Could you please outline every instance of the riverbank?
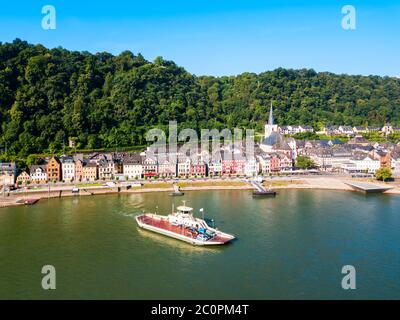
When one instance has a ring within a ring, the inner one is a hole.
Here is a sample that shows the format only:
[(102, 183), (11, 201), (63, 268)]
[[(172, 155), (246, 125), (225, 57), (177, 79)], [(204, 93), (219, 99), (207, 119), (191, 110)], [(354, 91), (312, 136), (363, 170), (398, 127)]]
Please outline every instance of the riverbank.
[[(153, 182), (145, 181), (142, 186), (128, 188), (125, 186), (108, 187), (99, 185), (90, 186), (86, 185), (76, 185), (80, 193), (72, 192), (72, 186), (53, 187), (50, 191), (44, 188), (35, 190), (35, 189), (24, 192), (11, 193), (7, 196), (0, 196), (0, 208), (25, 205), (21, 200), (30, 199), (40, 199), (77, 196), (90, 196), (110, 194), (127, 193), (169, 192), (173, 192), (173, 186), (172, 182)], [(271, 179), (273, 181), (264, 181), (266, 187), (272, 186), (273, 189), (306, 189), (354, 191), (346, 182), (355, 181), (359, 181), (370, 182), (380, 186), (390, 186), (394, 188), (385, 192), (388, 194), (400, 194), (400, 187), (399, 183), (384, 183), (369, 179), (352, 179), (341, 177), (305, 177), (287, 178), (283, 177)], [(236, 179), (233, 180), (186, 181), (177, 183), (182, 191), (221, 190), (251, 190), (254, 188), (247, 182)]]

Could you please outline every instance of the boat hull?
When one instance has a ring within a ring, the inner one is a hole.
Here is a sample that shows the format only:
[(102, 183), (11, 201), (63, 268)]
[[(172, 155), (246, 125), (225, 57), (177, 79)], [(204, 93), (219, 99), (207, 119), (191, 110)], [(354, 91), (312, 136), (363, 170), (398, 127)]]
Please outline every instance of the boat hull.
[(252, 197), (274, 197), (278, 194), (277, 193), (276, 191), (253, 191), (252, 195), (254, 196)]
[(227, 243), (234, 239), (234, 237), (225, 233), (219, 232), (219, 234), (213, 238), (206, 241), (197, 239), (188, 235), (187, 229), (177, 226), (172, 226), (162, 218), (158, 218), (150, 217), (145, 214), (144, 215), (136, 216), (135, 218), (139, 226), (144, 229), (188, 243), (193, 245), (200, 246), (209, 246), (222, 245)]
[(174, 192), (170, 193), (170, 196), (182, 196), (185, 194), (182, 192)]

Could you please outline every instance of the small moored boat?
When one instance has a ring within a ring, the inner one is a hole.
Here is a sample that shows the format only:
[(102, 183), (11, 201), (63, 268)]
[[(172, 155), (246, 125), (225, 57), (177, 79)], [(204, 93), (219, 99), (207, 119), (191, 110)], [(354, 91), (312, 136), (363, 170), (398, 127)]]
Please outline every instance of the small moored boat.
[(29, 199), (25, 199), (24, 202), (25, 205), (32, 205), (36, 204), (39, 200), (40, 199), (36, 199), (28, 198)]

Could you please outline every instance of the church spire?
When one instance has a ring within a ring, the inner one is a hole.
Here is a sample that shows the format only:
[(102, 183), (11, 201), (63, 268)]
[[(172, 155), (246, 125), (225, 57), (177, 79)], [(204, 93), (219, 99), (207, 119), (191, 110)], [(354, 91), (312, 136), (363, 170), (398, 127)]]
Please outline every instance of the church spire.
[(274, 124), (273, 111), (273, 107), (272, 102), (271, 100), (271, 105), (269, 117), (268, 123), (269, 125), (273, 125)]

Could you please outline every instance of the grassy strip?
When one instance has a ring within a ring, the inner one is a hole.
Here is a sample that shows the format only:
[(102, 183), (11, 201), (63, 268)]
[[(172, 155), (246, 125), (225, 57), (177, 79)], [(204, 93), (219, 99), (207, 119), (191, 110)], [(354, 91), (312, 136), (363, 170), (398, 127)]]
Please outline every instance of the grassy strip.
[(198, 187), (217, 186), (245, 186), (249, 184), (241, 181), (200, 181), (198, 182), (182, 182), (178, 183), (178, 186), (182, 188), (189, 187)]
[(103, 186), (103, 184), (99, 183), (89, 183), (85, 184), (76, 184), (77, 187), (81, 188), (94, 187)]
[[(296, 185), (300, 184), (304, 184), (304, 181), (300, 180), (290, 180), (292, 181), (286, 180), (273, 180), (272, 183), (272, 187), (277, 186), (275, 187), (281, 186)], [(270, 181), (266, 181), (262, 184), (266, 187), (269, 187), (270, 185)]]
[(150, 183), (144, 183), (142, 187), (142, 188), (147, 189), (165, 188), (172, 188), (172, 184), (171, 183), (161, 182), (154, 182)]

